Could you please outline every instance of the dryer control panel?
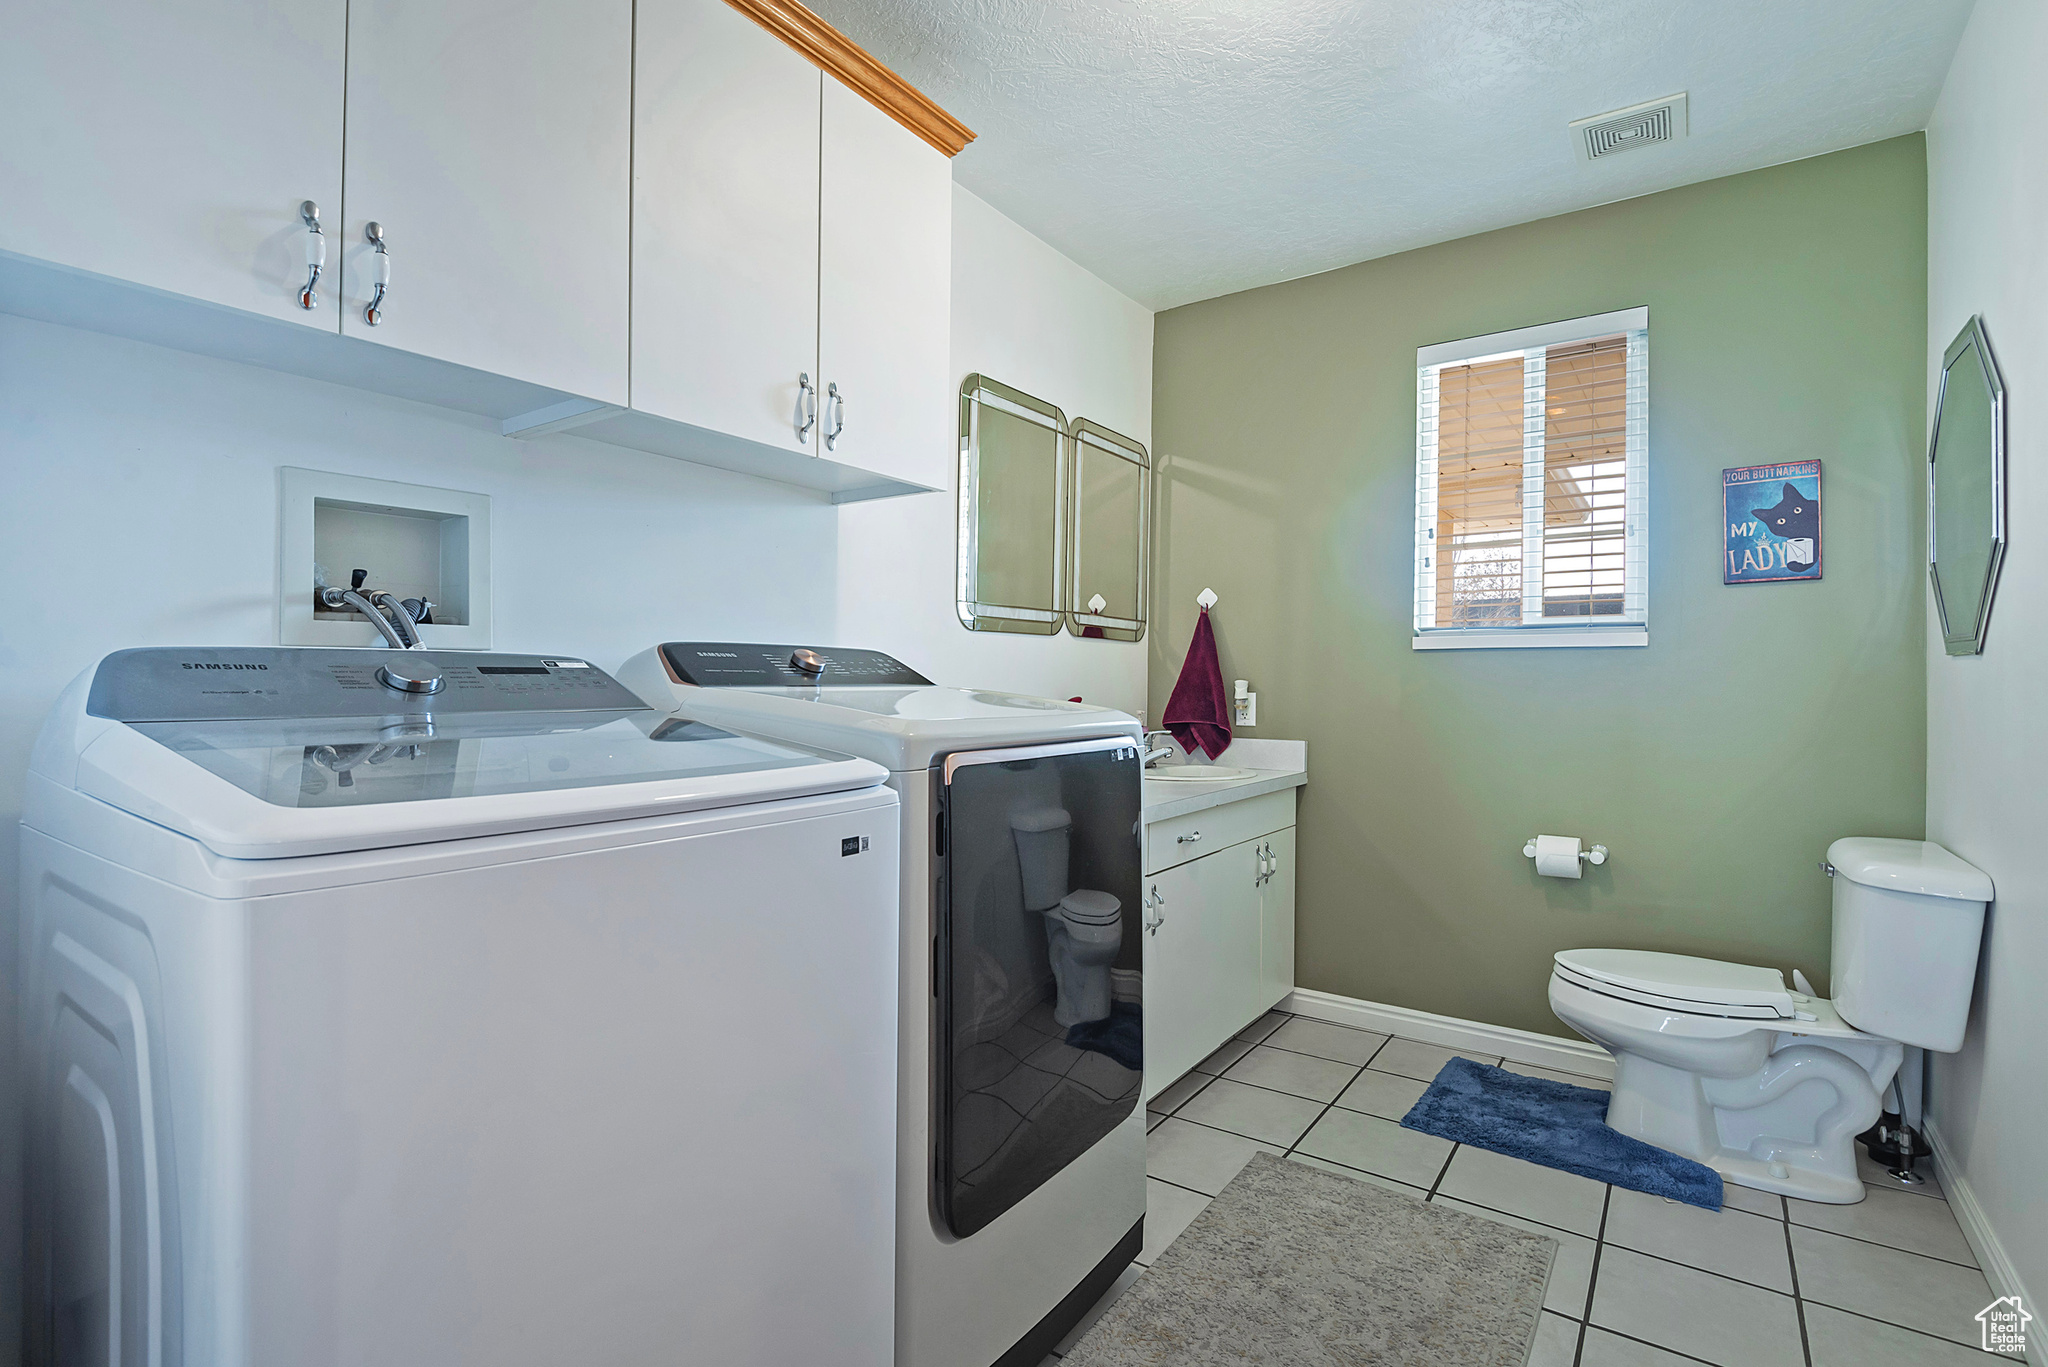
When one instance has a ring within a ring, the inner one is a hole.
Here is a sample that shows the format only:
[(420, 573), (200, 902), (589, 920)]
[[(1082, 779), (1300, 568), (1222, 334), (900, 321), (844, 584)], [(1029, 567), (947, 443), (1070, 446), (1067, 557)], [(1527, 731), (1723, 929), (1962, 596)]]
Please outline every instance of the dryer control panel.
[(421, 712), (473, 713), (646, 710), (643, 703), (604, 672), (581, 658), (441, 651), (356, 650), (284, 647), (280, 648), (146, 648), (116, 652), (103, 660), (94, 676), (85, 710), (91, 715), (126, 722), (373, 716)]
[(924, 687), (933, 682), (887, 654), (872, 650), (729, 642), (674, 642), (662, 644), (659, 651), (671, 675), (682, 683), (694, 686), (739, 688), (865, 686)]

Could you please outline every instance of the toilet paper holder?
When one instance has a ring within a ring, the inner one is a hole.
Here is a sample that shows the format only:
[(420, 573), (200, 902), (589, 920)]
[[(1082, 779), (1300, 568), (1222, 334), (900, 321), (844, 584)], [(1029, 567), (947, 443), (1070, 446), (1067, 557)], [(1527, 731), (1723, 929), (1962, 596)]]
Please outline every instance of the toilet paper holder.
[[(1582, 864), (1604, 865), (1609, 856), (1608, 848), (1600, 843), (1579, 850), (1578, 856)], [(1522, 848), (1524, 856), (1533, 859), (1537, 853), (1537, 837), (1531, 836)]]

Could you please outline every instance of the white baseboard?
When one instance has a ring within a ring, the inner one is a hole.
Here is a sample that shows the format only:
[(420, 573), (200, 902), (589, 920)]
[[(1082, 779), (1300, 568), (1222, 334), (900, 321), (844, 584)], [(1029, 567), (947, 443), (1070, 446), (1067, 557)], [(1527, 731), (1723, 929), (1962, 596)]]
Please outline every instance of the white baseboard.
[[(1937, 1176), (1969, 1245), (1996, 1296), (2018, 1296), (2023, 1306), (2036, 1306), (1968, 1180), (1958, 1171), (1942, 1134), (1931, 1116), (1923, 1116), (1922, 1129), (1933, 1150)], [(2048, 1333), (2029, 1333), (2027, 1361), (2034, 1367), (2048, 1367)], [(2035, 1324), (2048, 1323), (2048, 1318), (2037, 1317)]]
[(1408, 1038), (1610, 1081), (1614, 1074), (1614, 1058), (1605, 1050), (1590, 1043), (1372, 1002), (1299, 987), (1281, 1002), (1279, 1009), (1305, 1017)]

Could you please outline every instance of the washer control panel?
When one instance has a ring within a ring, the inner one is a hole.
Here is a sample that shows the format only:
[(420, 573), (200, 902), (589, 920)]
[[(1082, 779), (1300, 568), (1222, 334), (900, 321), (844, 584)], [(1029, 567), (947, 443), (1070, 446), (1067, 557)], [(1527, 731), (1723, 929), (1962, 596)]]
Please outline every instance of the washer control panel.
[(645, 704), (604, 672), (579, 657), (444, 652), (284, 648), (150, 648), (117, 652), (105, 658), (95, 672), (87, 703), (88, 714), (128, 722), (360, 716), (421, 712), (642, 711)]
[(670, 674), (682, 683), (699, 686), (752, 688), (777, 687), (885, 686), (914, 687), (929, 686), (931, 681), (892, 657), (880, 651), (752, 643), (708, 642), (671, 642), (659, 647)]

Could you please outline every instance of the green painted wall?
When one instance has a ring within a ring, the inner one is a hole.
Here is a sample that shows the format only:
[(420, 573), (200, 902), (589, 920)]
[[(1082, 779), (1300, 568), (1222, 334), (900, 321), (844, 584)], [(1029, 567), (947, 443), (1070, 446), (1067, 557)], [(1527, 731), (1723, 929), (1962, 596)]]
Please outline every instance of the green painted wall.
[[(1301, 806), (1297, 978), (1300, 986), (1561, 1035), (1545, 995), (1551, 953), (1572, 946), (1644, 947), (1804, 970), (1826, 991), (1830, 886), (1815, 866), (1838, 835), (1921, 836), (1924, 792), (1923, 487), (1926, 237), (1924, 141), (1916, 135), (1482, 235), (1160, 313), (1156, 326), (1154, 408), (1161, 505), (1150, 693), (1155, 718), (1175, 680), (1203, 586), (1213, 586), (1225, 677), (1249, 677), (1260, 695), (1257, 735), (1308, 740), (1311, 776)], [(1651, 643), (1647, 648), (1416, 652), (1410, 648), (1416, 347), (1638, 304), (1651, 309)], [(1725, 587), (1720, 581), (1722, 468), (1818, 457), (1824, 461), (1824, 581)], [(1539, 831), (1609, 844), (1613, 862), (1578, 882), (1537, 878), (1520, 846)]]

